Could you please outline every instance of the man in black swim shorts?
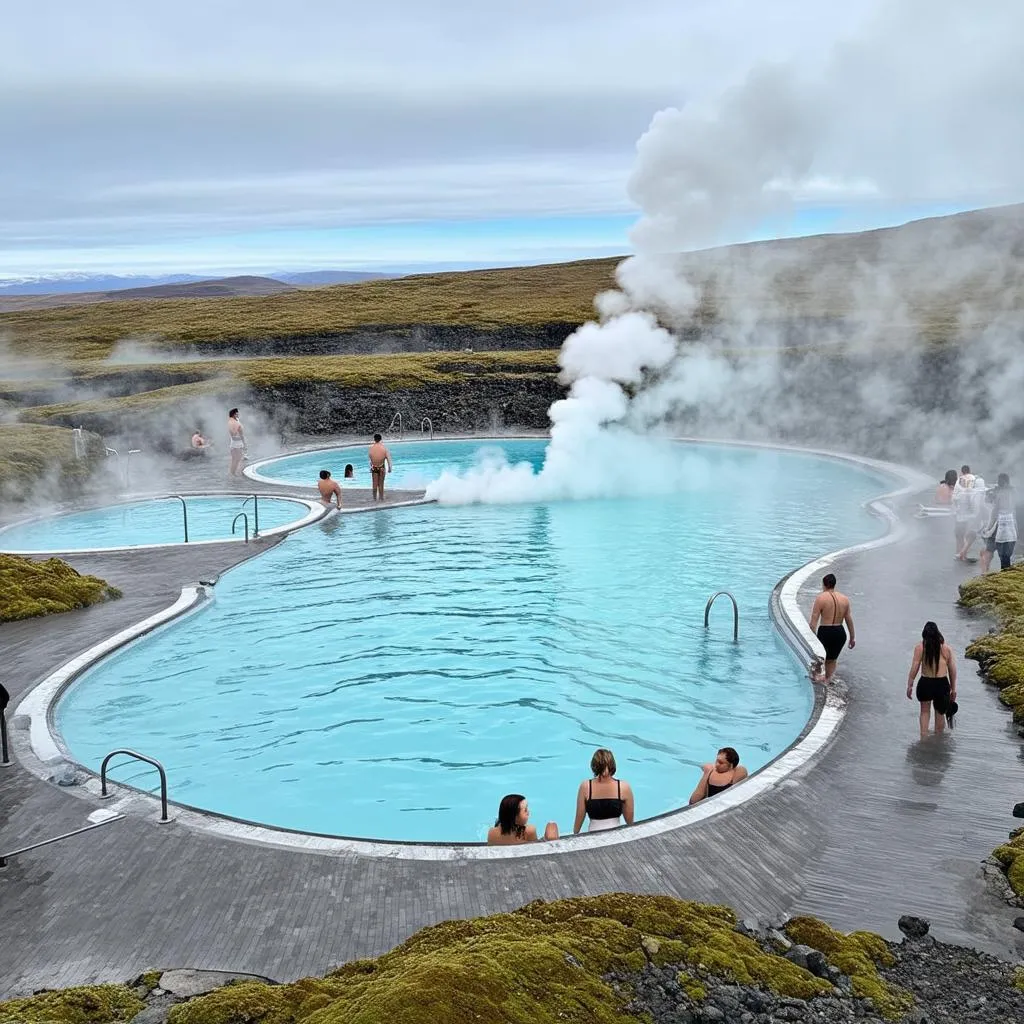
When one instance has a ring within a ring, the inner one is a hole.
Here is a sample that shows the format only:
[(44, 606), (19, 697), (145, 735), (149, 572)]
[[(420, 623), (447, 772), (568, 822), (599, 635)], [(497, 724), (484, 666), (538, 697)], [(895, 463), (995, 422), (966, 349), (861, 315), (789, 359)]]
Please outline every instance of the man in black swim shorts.
[(825, 668), (824, 683), (830, 683), (837, 666), (837, 660), (847, 642), (847, 628), (849, 632), (849, 649), (855, 648), (855, 631), (849, 598), (835, 589), (837, 581), (834, 574), (828, 573), (822, 580), (822, 592), (816, 597), (811, 613), (809, 623), (825, 650)]

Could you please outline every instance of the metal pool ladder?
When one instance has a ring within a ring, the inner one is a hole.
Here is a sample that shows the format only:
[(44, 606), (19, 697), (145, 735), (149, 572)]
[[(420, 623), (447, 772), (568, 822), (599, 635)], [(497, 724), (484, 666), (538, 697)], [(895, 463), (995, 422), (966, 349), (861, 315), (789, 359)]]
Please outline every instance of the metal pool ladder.
[(244, 529), (244, 537), (246, 545), (249, 541), (249, 524), (248, 515), (244, 512), (240, 512), (233, 518), (231, 530), (233, 536), (234, 535), (237, 522), (240, 517), (243, 521)]
[(255, 541), (259, 536), (258, 495), (254, 493), (245, 499), (242, 504), (243, 511), (250, 500), (254, 502), (254, 515), (253, 538)]
[(434, 433), (433, 423), (429, 417), (422, 417), (420, 428), (422, 434), (425, 428), (425, 424), (429, 429), (429, 439), (433, 441)]
[(723, 590), (715, 593), (708, 600), (705, 608), (704, 617), (704, 628), (707, 629), (709, 625), (709, 615), (712, 607), (716, 599), (721, 596), (727, 596), (733, 605), (734, 631), (734, 642), (738, 642), (739, 611), (737, 603), (733, 595), (727, 591)]
[(167, 778), (164, 766), (157, 760), (129, 749), (117, 749), (107, 754), (102, 761), (100, 774), (101, 788), (101, 797), (106, 798), (112, 795), (107, 792), (107, 767), (112, 758), (119, 755), (125, 755), (148, 764), (156, 768), (160, 778), (161, 800), (161, 812), (160, 823), (166, 823), (171, 820), (168, 815)]
[(184, 539), (184, 543), (189, 543), (187, 508), (186, 502), (183, 496), (176, 494), (172, 495), (168, 495), (166, 500), (178, 500), (182, 503), (183, 517)]
[(394, 416), (387, 429), (386, 433), (390, 433), (397, 421), (399, 429), (399, 438), (400, 440), (404, 438), (404, 431), (402, 415), (400, 411), (396, 411)]

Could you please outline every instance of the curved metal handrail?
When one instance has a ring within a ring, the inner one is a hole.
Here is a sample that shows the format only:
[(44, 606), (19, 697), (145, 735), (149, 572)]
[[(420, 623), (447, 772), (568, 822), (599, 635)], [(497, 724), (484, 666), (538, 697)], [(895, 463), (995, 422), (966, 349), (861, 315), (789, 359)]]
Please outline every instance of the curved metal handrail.
[(178, 494), (168, 495), (165, 500), (178, 500), (182, 502), (183, 515), (184, 543), (189, 543), (187, 507), (184, 497)]
[(710, 611), (715, 600), (721, 596), (727, 596), (732, 603), (734, 615), (734, 642), (738, 642), (738, 635), (739, 615), (737, 602), (733, 595), (727, 591), (723, 590), (717, 592), (710, 597), (706, 605), (704, 615), (704, 626), (706, 630), (709, 625), (709, 617)]
[(254, 493), (245, 499), (242, 504), (243, 510), (250, 500), (252, 500), (254, 504), (254, 515), (253, 540), (259, 537), (258, 495)]
[(400, 440), (404, 438), (404, 428), (402, 415), (400, 411), (396, 411), (387, 429), (386, 433), (390, 433), (397, 421), (399, 428), (399, 438)]
[(106, 775), (108, 763), (114, 756), (125, 755), (154, 766), (158, 771), (160, 777), (161, 797), (161, 823), (170, 821), (168, 814), (167, 781), (166, 772), (162, 764), (156, 760), (129, 749), (118, 749), (107, 754), (101, 764), (100, 778), (101, 784), (101, 796), (107, 797)]
[(249, 522), (247, 514), (244, 512), (240, 512), (234, 517), (231, 530), (234, 536), (236, 524), (239, 518), (242, 518), (244, 522), (245, 543), (249, 543)]
[(421, 435), (424, 431), (424, 424), (427, 424), (429, 428), (429, 439), (433, 441), (434, 433), (433, 423), (429, 417), (424, 417), (421, 421), (420, 427)]

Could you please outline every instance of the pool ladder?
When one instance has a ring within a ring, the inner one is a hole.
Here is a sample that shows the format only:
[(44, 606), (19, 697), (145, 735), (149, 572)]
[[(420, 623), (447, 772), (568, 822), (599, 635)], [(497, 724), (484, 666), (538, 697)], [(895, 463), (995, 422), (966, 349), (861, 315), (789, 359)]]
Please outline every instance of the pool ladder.
[(252, 536), (254, 540), (258, 539), (260, 531), (259, 526), (258, 499), (258, 495), (254, 493), (245, 499), (242, 504), (243, 511), (250, 500), (253, 502), (254, 516), (253, 532)]
[(184, 497), (178, 494), (166, 496), (166, 500), (178, 500), (182, 503), (183, 519), (184, 543), (189, 543), (188, 521), (187, 506)]
[(727, 596), (732, 604), (733, 609), (734, 631), (734, 642), (738, 642), (739, 615), (737, 602), (732, 594), (727, 591), (723, 590), (715, 593), (708, 600), (705, 608), (704, 617), (704, 628), (707, 629), (709, 625), (709, 617), (711, 609), (716, 599), (721, 596)]
[(393, 429), (396, 423), (398, 424), (400, 440), (404, 438), (404, 431), (402, 415), (400, 411), (396, 411), (387, 429), (386, 433), (390, 433)]
[(429, 429), (429, 439), (433, 441), (434, 435), (434, 430), (432, 422), (429, 417), (423, 417), (420, 426), (421, 436), (425, 431), (425, 429)]

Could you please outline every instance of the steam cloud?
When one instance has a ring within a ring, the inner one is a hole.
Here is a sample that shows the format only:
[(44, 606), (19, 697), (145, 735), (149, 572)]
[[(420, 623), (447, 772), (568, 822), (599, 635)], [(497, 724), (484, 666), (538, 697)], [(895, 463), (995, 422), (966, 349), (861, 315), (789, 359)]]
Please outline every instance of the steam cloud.
[[(616, 268), (618, 289), (596, 297), (597, 318), (568, 337), (558, 358), (569, 396), (550, 407), (551, 443), (541, 471), (492, 463), (433, 482), (426, 494), (444, 503), (503, 502), (650, 493), (651, 480), (634, 470), (639, 460), (657, 458), (658, 437), (674, 429), (709, 436), (787, 440), (884, 455), (941, 470), (966, 459), (987, 471), (1015, 464), (1024, 452), (1024, 361), (1018, 357), (1024, 326), (1024, 208), (879, 237), (851, 261), (837, 262), (834, 247), (747, 246), (697, 255), (690, 251), (752, 229), (805, 196), (845, 189), (903, 199), (969, 197), (980, 205), (1024, 195), (1024, 76), (1016, 44), (1024, 32), (1024, 6), (1015, 0), (986, 0), (966, 8), (954, 0), (904, 0), (883, 5), (863, 34), (836, 47), (816, 68), (762, 66), (713, 102), (658, 112), (640, 142), (628, 192), (643, 212), (631, 235), (636, 254)], [(667, 470), (656, 483), (675, 490), (681, 469)], [(938, 335), (946, 347), (927, 344)]]

